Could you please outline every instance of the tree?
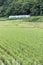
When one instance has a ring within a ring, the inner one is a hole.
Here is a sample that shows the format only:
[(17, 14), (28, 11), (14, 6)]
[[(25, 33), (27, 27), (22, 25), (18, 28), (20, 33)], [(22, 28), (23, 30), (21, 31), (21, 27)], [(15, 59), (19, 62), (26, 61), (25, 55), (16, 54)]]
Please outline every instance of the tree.
[(24, 14), (29, 14), (33, 16), (33, 15), (38, 16), (39, 15), (43, 15), (43, 0), (0, 0), (0, 17), (5, 16), (9, 17), (7, 16), (12, 15), (24, 15), (22, 14), (26, 15)]

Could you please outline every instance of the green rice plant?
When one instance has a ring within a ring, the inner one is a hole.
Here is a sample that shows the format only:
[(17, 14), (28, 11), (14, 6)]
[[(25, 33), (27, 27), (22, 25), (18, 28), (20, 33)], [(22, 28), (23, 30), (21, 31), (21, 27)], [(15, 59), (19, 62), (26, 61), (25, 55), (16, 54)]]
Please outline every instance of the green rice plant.
[[(38, 65), (39, 64), (39, 65), (42, 65), (43, 64), (43, 28), (41, 28), (39, 27), (39, 28), (38, 27), (33, 27), (33, 28), (32, 27), (31, 28), (29, 27), (27, 28), (27, 27), (25, 27), (23, 28), (23, 27), (19, 27), (19, 26), (17, 26), (15, 27), (15, 25), (12, 25), (13, 23), (9, 21), (9, 22), (8, 21), (5, 23), (5, 25), (3, 25), (3, 23), (0, 24), (0, 59), (1, 61), (0, 61), (0, 65), (2, 65), (3, 62), (5, 65), (12, 65), (12, 63), (13, 61), (16, 61), (13, 63), (13, 65), (32, 65), (33, 64), (33, 65)], [(20, 24), (28, 25), (31, 24), (30, 22), (28, 23), (28, 22), (21, 22), (21, 23), (19, 23)], [(42, 24), (40, 22), (37, 24), (37, 26), (39, 26), (39, 24), (42, 25), (43, 23)], [(37, 22), (33, 23), (32, 24), (35, 24), (35, 25), (33, 25), (34, 26), (36, 25), (35, 23)], [(9, 24), (7, 24), (8, 26), (6, 26), (6, 23), (9, 23)], [(15, 21), (12, 20), (13, 22), (15, 22)], [(5, 22), (4, 20), (3, 22)], [(18, 22), (16, 22), (18, 24)], [(14, 23), (15, 24), (15, 23)], [(11, 24), (11, 25), (10, 25)]]

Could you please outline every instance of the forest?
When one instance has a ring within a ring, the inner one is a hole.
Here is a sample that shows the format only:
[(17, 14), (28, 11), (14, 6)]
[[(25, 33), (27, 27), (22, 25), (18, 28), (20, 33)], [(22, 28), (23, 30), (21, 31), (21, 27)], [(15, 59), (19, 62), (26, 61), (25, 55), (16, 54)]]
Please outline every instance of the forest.
[(11, 15), (29, 15), (30, 14), (32, 16), (43, 16), (43, 0), (0, 0), (0, 17), (7, 17)]

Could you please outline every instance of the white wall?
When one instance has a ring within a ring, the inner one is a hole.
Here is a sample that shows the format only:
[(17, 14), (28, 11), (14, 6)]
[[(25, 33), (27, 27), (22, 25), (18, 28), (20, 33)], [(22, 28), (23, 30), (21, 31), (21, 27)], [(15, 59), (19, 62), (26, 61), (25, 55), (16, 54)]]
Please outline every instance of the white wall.
[(9, 16), (9, 20), (11, 18), (27, 18), (31, 16), (29, 15), (17, 15), (15, 16)]

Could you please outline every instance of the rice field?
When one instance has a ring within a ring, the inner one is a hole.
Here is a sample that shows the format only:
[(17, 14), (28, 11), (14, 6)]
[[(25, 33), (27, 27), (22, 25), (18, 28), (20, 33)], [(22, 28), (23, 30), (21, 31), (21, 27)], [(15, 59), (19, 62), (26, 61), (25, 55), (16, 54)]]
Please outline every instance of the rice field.
[(43, 65), (43, 22), (39, 23), (41, 22), (35, 23), (37, 22), (33, 23), (35, 22), (22, 22), (22, 19), (21, 21), (19, 20), (12, 20), (10, 21), (0, 21), (0, 65)]

